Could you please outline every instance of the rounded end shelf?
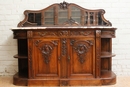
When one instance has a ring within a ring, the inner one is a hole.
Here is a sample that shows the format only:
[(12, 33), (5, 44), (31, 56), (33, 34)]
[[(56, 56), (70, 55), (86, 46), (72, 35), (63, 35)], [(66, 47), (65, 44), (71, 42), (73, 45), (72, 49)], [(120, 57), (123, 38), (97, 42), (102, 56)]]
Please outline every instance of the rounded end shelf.
[(101, 58), (107, 58), (117, 56), (113, 53), (109, 52), (101, 52)]
[(20, 55), (16, 54), (15, 56), (14, 54), (14, 58), (23, 59), (27, 59), (28, 58), (27, 55)]
[(28, 78), (25, 73), (23, 76), (18, 75), (20, 74), (18, 73), (16, 73), (13, 77), (13, 84), (19, 86), (27, 86), (28, 82)]
[(116, 74), (114, 72), (106, 70), (102, 70), (101, 73), (102, 86), (103, 85), (112, 85), (116, 84)]

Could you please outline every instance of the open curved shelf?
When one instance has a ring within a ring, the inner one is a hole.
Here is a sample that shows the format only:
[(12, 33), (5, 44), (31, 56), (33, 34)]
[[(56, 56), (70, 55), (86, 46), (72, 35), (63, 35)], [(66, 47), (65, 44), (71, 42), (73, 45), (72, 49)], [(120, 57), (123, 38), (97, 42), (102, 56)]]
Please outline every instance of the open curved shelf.
[(109, 52), (101, 52), (101, 58), (105, 58), (117, 56), (113, 53)]
[(27, 59), (28, 58), (27, 55), (20, 55), (16, 54), (15, 56), (14, 54), (14, 58), (23, 59)]
[(20, 73), (16, 73), (13, 77), (13, 81), (14, 79), (13, 83), (14, 85), (21, 86), (27, 86), (28, 82), (28, 76), (26, 74), (20, 75), (18, 74)]
[(116, 74), (114, 72), (106, 70), (102, 70), (101, 73), (102, 85), (109, 85), (107, 84), (112, 85), (116, 83)]

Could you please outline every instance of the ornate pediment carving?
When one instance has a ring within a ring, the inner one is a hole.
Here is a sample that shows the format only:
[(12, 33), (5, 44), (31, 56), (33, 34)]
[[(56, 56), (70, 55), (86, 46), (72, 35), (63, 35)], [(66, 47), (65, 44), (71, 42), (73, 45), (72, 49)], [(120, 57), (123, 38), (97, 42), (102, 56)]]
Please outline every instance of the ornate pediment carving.
[(69, 3), (65, 2), (64, 0), (62, 4), (61, 2), (59, 5), (61, 9), (68, 9)]
[(40, 10), (26, 10), (24, 13), (25, 17), (23, 21), (21, 21), (18, 25), (18, 27), (35, 26), (65, 26), (65, 25), (68, 26), (112, 26), (111, 22), (110, 22), (104, 18), (105, 10), (101, 9), (89, 10), (91, 9), (86, 9), (80, 6), (73, 3), (68, 3), (64, 1), (61, 3), (59, 3), (51, 5), (44, 9)]

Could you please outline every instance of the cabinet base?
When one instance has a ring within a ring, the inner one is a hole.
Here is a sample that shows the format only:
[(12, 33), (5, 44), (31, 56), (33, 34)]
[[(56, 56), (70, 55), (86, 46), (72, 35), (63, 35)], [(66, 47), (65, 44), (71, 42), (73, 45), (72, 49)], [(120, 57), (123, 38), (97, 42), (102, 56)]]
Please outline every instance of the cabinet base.
[(19, 86), (27, 86), (28, 84), (28, 80), (27, 76), (20, 76), (19, 73), (16, 73), (13, 77), (13, 84)]
[(29, 79), (26, 77), (19, 76), (18, 73), (14, 75), (13, 82), (14, 85), (25, 86), (29, 85), (30, 86), (93, 86), (108, 85), (112, 85), (116, 83), (116, 75), (111, 71), (102, 71), (101, 74), (101, 78), (92, 78), (88, 79), (90, 78), (84, 79), (77, 79), (79, 78), (75, 79), (70, 79), (72, 78), (64, 79), (57, 79), (51, 80), (53, 79), (49, 80), (51, 79), (46, 80), (40, 79)]

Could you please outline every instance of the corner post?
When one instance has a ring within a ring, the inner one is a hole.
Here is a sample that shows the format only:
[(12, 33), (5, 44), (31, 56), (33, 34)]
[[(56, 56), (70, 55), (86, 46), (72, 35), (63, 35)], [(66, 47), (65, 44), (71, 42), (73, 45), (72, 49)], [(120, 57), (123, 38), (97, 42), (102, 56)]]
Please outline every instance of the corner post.
[(27, 36), (28, 50), (28, 78), (30, 79), (34, 78), (33, 75), (33, 71), (34, 73), (33, 68), (33, 64), (32, 61), (33, 63), (32, 58), (32, 54), (33, 56), (32, 49), (33, 51), (32, 42), (33, 44), (32, 37), (32, 31), (27, 31)]
[(96, 41), (96, 50), (95, 59), (96, 57), (95, 62), (96, 60), (95, 64), (96, 62), (96, 78), (100, 78), (101, 70), (101, 58), (100, 60), (101, 52), (101, 30), (96, 30), (96, 39), (95, 37)]

